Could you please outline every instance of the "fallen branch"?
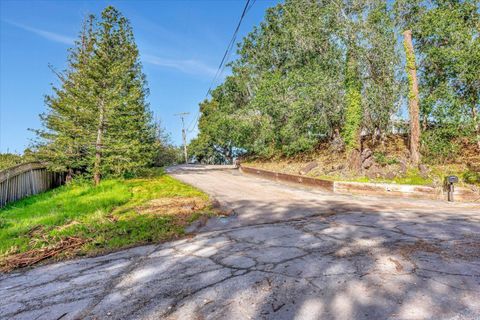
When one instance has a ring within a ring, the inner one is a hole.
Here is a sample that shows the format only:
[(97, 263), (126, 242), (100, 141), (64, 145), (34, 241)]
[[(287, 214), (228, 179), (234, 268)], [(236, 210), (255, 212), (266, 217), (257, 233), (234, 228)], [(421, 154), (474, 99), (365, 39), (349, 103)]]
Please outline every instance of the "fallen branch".
[(55, 245), (39, 249), (33, 249), (23, 253), (16, 254), (6, 258), (0, 265), (0, 271), (4, 272), (8, 272), (13, 270), (13, 269), (26, 267), (31, 266), (41, 261), (55, 256), (59, 254), (68, 250), (76, 248), (82, 245), (88, 241), (82, 238), (74, 237), (68, 237), (62, 239)]

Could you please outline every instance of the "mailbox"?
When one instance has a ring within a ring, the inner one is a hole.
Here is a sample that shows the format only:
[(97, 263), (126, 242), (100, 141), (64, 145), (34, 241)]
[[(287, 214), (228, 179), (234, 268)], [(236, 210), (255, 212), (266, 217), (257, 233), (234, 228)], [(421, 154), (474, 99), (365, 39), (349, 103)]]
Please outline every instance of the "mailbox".
[(458, 183), (459, 180), (457, 176), (451, 175), (452, 176), (447, 176), (445, 179), (445, 186), (447, 191), (447, 195), (448, 201), (455, 201), (453, 200), (454, 188), (454, 183)]
[(450, 176), (447, 176), (447, 183), (449, 184), (458, 183), (459, 180), (457, 176), (453, 176), (454, 175)]

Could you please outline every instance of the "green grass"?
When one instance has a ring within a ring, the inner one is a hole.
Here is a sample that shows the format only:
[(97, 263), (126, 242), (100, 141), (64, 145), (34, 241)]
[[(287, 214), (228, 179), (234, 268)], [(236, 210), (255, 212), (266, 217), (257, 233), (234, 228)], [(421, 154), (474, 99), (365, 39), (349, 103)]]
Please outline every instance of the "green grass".
[(408, 169), (405, 176), (400, 177), (396, 177), (392, 179), (382, 178), (376, 178), (360, 177), (349, 180), (352, 181), (357, 182), (372, 183), (392, 183), (396, 184), (417, 185), (432, 185), (433, 180), (429, 178), (422, 177), (420, 173), (417, 169)]
[[(93, 254), (150, 242), (162, 241), (183, 235), (185, 225), (203, 215), (211, 215), (211, 209), (208, 203), (208, 196), (202, 192), (171, 177), (158, 170), (148, 177), (124, 180), (104, 180), (97, 188), (86, 182), (76, 182), (70, 185), (61, 187), (39, 195), (33, 196), (10, 205), (0, 211), (0, 261), (8, 256), (53, 245), (68, 237), (78, 237), (88, 241), (75, 254)], [(141, 207), (148, 206), (148, 201), (154, 199), (189, 198), (193, 197), (205, 202), (206, 208), (185, 214), (163, 214), (159, 212), (152, 214), (141, 213)]]

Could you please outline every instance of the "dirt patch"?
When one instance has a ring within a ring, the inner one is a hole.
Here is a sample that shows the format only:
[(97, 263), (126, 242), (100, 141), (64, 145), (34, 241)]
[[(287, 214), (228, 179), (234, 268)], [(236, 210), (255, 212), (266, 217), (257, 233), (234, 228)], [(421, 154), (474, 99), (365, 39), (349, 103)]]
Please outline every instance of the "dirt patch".
[(391, 257), (389, 257), (389, 262), (390, 260), (393, 264), (394, 263), (396, 271), (398, 272), (402, 272), (404, 269), (401, 263), (397, 260)]
[(447, 244), (443, 244), (442, 247), (435, 244), (431, 244), (423, 240), (420, 240), (412, 244), (403, 245), (398, 248), (399, 252), (403, 257), (412, 261), (412, 255), (418, 252), (422, 252), (433, 253), (438, 255), (445, 259), (459, 259), (469, 261), (477, 260), (480, 256), (480, 237), (465, 237), (465, 239), (453, 241)]
[(465, 237), (465, 239), (459, 240), (454, 241), (449, 251), (449, 257), (454, 258), (460, 259), (468, 261), (474, 261), (480, 259), (480, 239), (479, 235), (474, 237)]
[(0, 263), (0, 272), (8, 272), (14, 269), (18, 268), (27, 267), (35, 264), (41, 261), (46, 259), (51, 258), (61, 253), (71, 252), (83, 245), (87, 240), (82, 238), (74, 237), (69, 237), (62, 239), (57, 243), (53, 245), (38, 249), (30, 250), (26, 252), (13, 255), (6, 258)]
[(349, 244), (341, 247), (333, 253), (333, 256), (339, 258), (350, 258), (358, 256), (373, 256), (372, 249), (371, 247), (365, 247), (359, 246), (354, 244), (354, 245)]
[(176, 197), (178, 198), (164, 198), (152, 200), (146, 204), (142, 206), (137, 208), (137, 212), (141, 214), (158, 215), (184, 215), (191, 214), (195, 212), (200, 211), (204, 209), (208, 206), (208, 201), (202, 198), (198, 197), (191, 197), (183, 198)]
[(441, 248), (436, 245), (432, 244), (429, 243), (423, 240), (419, 240), (414, 243), (408, 244), (402, 244), (398, 249), (400, 255), (407, 259), (411, 261), (412, 259), (412, 255), (413, 255), (418, 252), (424, 252), (433, 253), (441, 255), (443, 252)]

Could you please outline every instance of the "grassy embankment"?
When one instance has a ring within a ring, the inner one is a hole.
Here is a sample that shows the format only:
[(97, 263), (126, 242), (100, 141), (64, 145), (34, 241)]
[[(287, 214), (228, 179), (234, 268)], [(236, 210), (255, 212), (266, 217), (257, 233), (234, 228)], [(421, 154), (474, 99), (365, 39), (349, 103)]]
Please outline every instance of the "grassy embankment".
[(76, 182), (23, 200), (10, 205), (0, 211), (0, 268), (7, 270), (15, 267), (30, 265), (47, 258), (59, 259), (77, 255), (93, 255), (131, 246), (168, 240), (185, 235), (184, 227), (193, 221), (203, 216), (208, 216), (214, 213), (207, 195), (195, 188), (180, 182), (160, 171), (157, 171), (149, 177), (124, 180), (105, 180), (97, 188), (86, 182)]

